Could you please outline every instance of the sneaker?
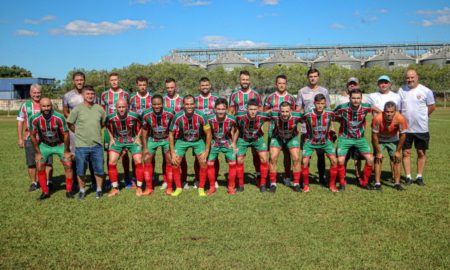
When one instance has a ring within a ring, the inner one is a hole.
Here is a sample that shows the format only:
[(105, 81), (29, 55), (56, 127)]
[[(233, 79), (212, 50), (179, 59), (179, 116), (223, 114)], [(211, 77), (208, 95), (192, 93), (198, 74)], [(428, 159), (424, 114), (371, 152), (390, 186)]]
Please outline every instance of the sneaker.
[(127, 189), (131, 189), (132, 187), (132, 181), (129, 179), (125, 179), (125, 188)]
[(262, 185), (260, 188), (260, 192), (263, 193), (267, 191), (267, 189), (265, 185)]
[(74, 197), (72, 192), (70, 191), (68, 192), (66, 192), (66, 198), (71, 199), (75, 198)]
[(229, 195), (233, 195), (237, 193), (236, 192), (234, 188), (232, 187), (228, 187), (228, 190), (227, 191)]
[(34, 183), (31, 184), (28, 190), (28, 192), (32, 192), (38, 189), (38, 184), (34, 182)]
[(305, 185), (303, 188), (303, 192), (306, 193), (307, 193), (311, 190), (310, 189), (309, 185)]
[(335, 185), (331, 185), (333, 186), (330, 186), (330, 191), (335, 193), (338, 192), (339, 192), (339, 191)]
[(141, 187), (137, 187), (136, 190), (136, 196), (140, 197), (141, 196), (143, 195), (143, 192)]
[(201, 197), (206, 197), (206, 194), (204, 188), (198, 188), (198, 195)]
[(240, 193), (244, 191), (244, 186), (239, 186), (236, 188), (236, 192)]
[(294, 188), (293, 188), (295, 192), (301, 192), (301, 188), (300, 184), (298, 184), (294, 185)]
[(108, 195), (108, 197), (112, 197), (118, 195), (120, 191), (119, 190), (118, 188), (112, 188)]
[(411, 185), (413, 182), (411, 177), (407, 177), (405, 183), (407, 185)]
[(171, 194), (172, 197), (176, 197), (180, 195), (181, 194), (183, 189), (179, 188), (175, 188), (177, 189), (172, 193)]
[(404, 191), (407, 189), (405, 189), (400, 185), (402, 184), (395, 184), (394, 186), (394, 190), (395, 189), (398, 191)]
[(272, 184), (269, 189), (270, 192), (275, 193), (277, 188), (277, 186)]
[(197, 189), (199, 186), (199, 181), (195, 181), (193, 187), (195, 189)]
[(167, 189), (167, 185), (168, 186), (166, 182), (163, 182), (163, 183), (160, 188), (162, 190), (163, 190)]
[(150, 188), (146, 188), (144, 192), (143, 191), (141, 195), (143, 196), (147, 196), (152, 194), (154, 190)]
[(215, 183), (215, 189), (218, 189), (219, 187), (219, 185), (217, 181)]
[(382, 190), (382, 186), (381, 183), (377, 183), (376, 185), (375, 183), (374, 189), (377, 191), (381, 191)]
[(283, 181), (285, 186), (289, 187), (290, 185), (291, 187), (291, 179), (289, 178), (284, 178)]
[(171, 196), (172, 192), (172, 188), (167, 188), (165, 193), (167, 194), (165, 195)]
[(96, 191), (96, 199), (100, 199), (103, 195), (103, 192), (101, 191)]
[(40, 201), (42, 201), (48, 199), (50, 196), (50, 194), (45, 194), (47, 193), (42, 192), (38, 199)]
[(183, 189), (188, 190), (190, 188), (188, 182), (186, 182), (183, 187)]
[(420, 186), (424, 186), (425, 185), (423, 181), (423, 178), (421, 177), (417, 177), (415, 183), (416, 181), (416, 184)]
[(79, 192), (78, 196), (78, 200), (84, 200), (84, 199), (86, 195), (86, 193), (84, 192)]

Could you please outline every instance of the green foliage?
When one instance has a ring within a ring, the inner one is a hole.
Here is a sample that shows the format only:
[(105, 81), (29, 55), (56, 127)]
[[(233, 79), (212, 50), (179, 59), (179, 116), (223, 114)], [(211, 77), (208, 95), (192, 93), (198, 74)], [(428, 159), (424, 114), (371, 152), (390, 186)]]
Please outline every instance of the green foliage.
[(0, 78), (8, 78), (27, 77), (32, 77), (32, 73), (24, 68), (15, 65), (11, 66), (7, 66), (3, 65), (4, 66), (0, 66)]

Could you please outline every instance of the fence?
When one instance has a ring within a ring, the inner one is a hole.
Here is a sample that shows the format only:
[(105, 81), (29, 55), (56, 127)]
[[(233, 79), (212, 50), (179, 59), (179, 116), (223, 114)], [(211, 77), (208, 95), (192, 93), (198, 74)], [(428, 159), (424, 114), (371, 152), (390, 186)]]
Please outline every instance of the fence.
[[(8, 116), (13, 115), (15, 115), (18, 110), (19, 110), (20, 106), (25, 100), (0, 100), (0, 111), (5, 112)], [(60, 99), (52, 99), (52, 102), (56, 110), (62, 110), (62, 100)]]

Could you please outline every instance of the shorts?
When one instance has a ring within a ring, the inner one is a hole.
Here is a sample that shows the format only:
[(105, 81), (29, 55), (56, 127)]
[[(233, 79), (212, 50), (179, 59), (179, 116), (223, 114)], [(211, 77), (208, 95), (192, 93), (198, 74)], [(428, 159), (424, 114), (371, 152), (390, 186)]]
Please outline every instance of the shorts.
[(346, 156), (346, 160), (352, 159), (355, 160), (365, 160), (365, 159), (361, 153), (356, 147), (352, 146), (348, 151)]
[(303, 151), (302, 153), (303, 157), (311, 157), (314, 151), (321, 150), (321, 152), (326, 154), (329, 156), (335, 156), (336, 151), (333, 143), (332, 142), (327, 140), (325, 144), (311, 144), (310, 140), (307, 140), (304, 145), (303, 147)]
[(105, 128), (104, 133), (104, 150), (107, 151), (109, 150), (109, 146), (110, 138), (109, 133)]
[(276, 148), (285, 149), (300, 148), (300, 141), (298, 137), (296, 136), (287, 141), (277, 137), (271, 138), (270, 142), (269, 147), (274, 147)]
[(91, 147), (76, 147), (75, 151), (76, 169), (76, 174), (81, 177), (85, 175), (86, 169), (88, 165), (88, 161), (91, 161), (93, 166), (94, 174), (98, 176), (104, 176), (104, 157), (103, 150), (101, 145)]
[(158, 147), (161, 147), (164, 153), (168, 152), (170, 150), (169, 145), (169, 141), (163, 139), (158, 141), (154, 141), (149, 139), (147, 143), (147, 148), (149, 152), (149, 154), (153, 154), (152, 155), (156, 154)]
[(216, 160), (217, 157), (219, 153), (223, 153), (224, 154), (227, 161), (234, 161), (236, 160), (236, 156), (232, 147), (225, 147), (221, 146), (217, 147), (212, 146), (211, 149), (211, 150), (208, 156), (208, 161), (211, 161)]
[(406, 133), (406, 138), (403, 146), (403, 150), (407, 149), (411, 149), (413, 144), (417, 150), (427, 150), (429, 147), (429, 143), (430, 137), (429, 132), (425, 132), (427, 133)]
[(64, 157), (64, 144), (59, 145), (55, 146), (49, 146), (44, 143), (40, 143), (39, 146), (40, 151), (42, 155), (42, 159), (40, 161), (41, 163), (45, 163), (47, 159), (51, 156), (55, 154), (59, 156), (60, 160), (65, 163), (69, 163), (72, 161), (70, 160), (66, 160)]
[(184, 157), (188, 148), (192, 148), (196, 156), (200, 155), (202, 153), (206, 150), (205, 142), (201, 139), (196, 141), (191, 142), (185, 141), (179, 139), (179, 140), (176, 141), (174, 148), (175, 152), (177, 156)]
[(264, 141), (263, 137), (261, 137), (256, 140), (257, 141), (246, 141), (241, 138), (238, 139), (237, 144), (238, 151), (237, 156), (245, 156), (247, 151), (247, 148), (250, 147), (254, 148), (256, 151), (260, 152), (267, 151), (267, 145)]
[[(35, 150), (33, 145), (31, 141), (29, 140), (25, 140), (24, 142), (24, 146), (26, 158), (26, 165), (29, 167), (34, 167), (36, 166), (35, 157)], [(51, 155), (46, 161), (46, 165), (52, 165), (53, 163), (53, 158)]]
[[(304, 145), (307, 140), (308, 140), (307, 135), (306, 133), (301, 133), (301, 140), (300, 138), (301, 144), (301, 149), (304, 149)], [(316, 150), (316, 154), (319, 155), (324, 155), (324, 153), (323, 149), (319, 148), (320, 149), (314, 149)]]
[[(387, 150), (389, 156), (391, 160), (393, 160), (395, 151), (397, 150), (397, 146), (399, 142), (400, 141), (396, 141), (394, 142), (379, 142), (379, 145), (381, 152), (384, 152), (384, 150)], [(375, 147), (373, 152), (375, 157), (376, 153)]]
[(342, 156), (346, 156), (350, 148), (353, 146), (361, 152), (361, 154), (372, 154), (372, 151), (366, 139), (367, 138), (354, 139), (352, 138), (338, 137), (338, 140), (337, 147), (338, 145), (337, 154), (340, 158)]
[(127, 150), (133, 155), (138, 154), (142, 154), (142, 147), (136, 143), (120, 143), (116, 141), (114, 145), (110, 145), (109, 147), (109, 151), (118, 152), (116, 153), (121, 154), (123, 150)]

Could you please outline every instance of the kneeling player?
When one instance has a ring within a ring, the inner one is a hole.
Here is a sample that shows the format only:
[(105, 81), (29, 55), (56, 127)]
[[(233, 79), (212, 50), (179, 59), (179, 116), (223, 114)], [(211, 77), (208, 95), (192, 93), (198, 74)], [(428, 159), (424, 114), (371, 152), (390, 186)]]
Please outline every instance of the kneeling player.
[(303, 162), (302, 173), (304, 185), (304, 192), (309, 192), (309, 161), (313, 152), (321, 149), (326, 154), (330, 161), (330, 172), (329, 187), (332, 192), (339, 192), (335, 184), (337, 173), (337, 163), (334, 146), (331, 140), (330, 129), (335, 114), (330, 110), (326, 109), (326, 97), (322, 94), (317, 94), (314, 98), (314, 109), (307, 111), (303, 116), (304, 122), (306, 123), (307, 135), (305, 143), (303, 146)]
[[(49, 190), (47, 184), (47, 180), (45, 168), (47, 159), (54, 154), (58, 155), (64, 167), (66, 182), (66, 198), (73, 198), (72, 189), (72, 185), (73, 181), (72, 176), (72, 156), (70, 152), (70, 142), (68, 128), (64, 116), (57, 112), (53, 111), (51, 99), (43, 98), (40, 101), (40, 106), (41, 112), (32, 116), (30, 120), (30, 127), (31, 129), (30, 138), (36, 153), (35, 158), (37, 166), (38, 180), (42, 190), (39, 200), (44, 200), (50, 197)], [(38, 142), (37, 136), (40, 138)]]
[[(276, 192), (277, 163), (279, 154), (282, 151), (289, 151), (290, 156), (293, 163), (294, 189), (300, 192), (300, 172), (301, 168), (300, 155), (300, 141), (298, 135), (297, 124), (301, 122), (301, 112), (292, 112), (291, 105), (289, 102), (282, 102), (280, 105), (280, 111), (271, 113), (273, 125), (274, 123), (274, 128), (270, 142), (270, 192)], [(260, 192), (266, 192), (265, 180), (263, 177), (261, 180)]]
[(395, 103), (390, 101), (385, 104), (383, 112), (376, 115), (372, 122), (372, 141), (374, 149), (375, 161), (375, 182), (376, 180), (375, 189), (377, 190), (381, 190), (381, 181), (380, 183), (383, 155), (383, 150), (386, 149), (391, 160), (394, 164), (393, 168), (393, 172), (395, 183), (394, 188), (400, 191), (404, 190), (400, 183), (400, 175), (401, 169), (400, 165), (402, 157), (401, 151), (406, 137), (407, 124), (405, 118), (397, 111), (397, 107)]
[(144, 150), (143, 150), (145, 162), (144, 171), (144, 176), (146, 184), (145, 192), (141, 195), (149, 195), (153, 192), (152, 185), (154, 167), (153, 169), (154, 158), (157, 150), (160, 146), (163, 151), (165, 163), (164, 171), (166, 176), (167, 184), (166, 194), (170, 195), (172, 192), (172, 166), (169, 145), (169, 127), (174, 115), (174, 111), (169, 108), (163, 108), (163, 97), (160, 95), (154, 95), (151, 100), (152, 108), (144, 111), (143, 114), (143, 120), (144, 126), (143, 130)]
[(223, 153), (225, 156), (229, 166), (228, 177), (228, 194), (235, 194), (236, 162), (236, 158), (235, 154), (237, 151), (236, 140), (237, 142), (237, 124), (234, 116), (227, 114), (228, 105), (226, 99), (220, 98), (216, 100), (215, 107), (215, 114), (209, 116), (208, 121), (212, 131), (213, 139), (211, 143), (211, 150), (208, 157), (208, 176), (210, 183), (210, 189), (207, 195), (210, 195), (216, 191), (216, 184), (215, 186), (216, 179), (215, 162), (219, 153)]
[[(258, 111), (259, 105), (257, 100), (251, 99), (247, 105), (247, 112), (238, 112), (236, 115), (238, 126), (238, 133), (239, 137), (237, 143), (238, 152), (237, 155), (237, 170), (238, 184), (237, 191), (241, 193), (244, 189), (244, 161), (248, 146), (255, 150), (256, 150), (260, 159), (261, 163), (260, 167), (261, 171), (261, 181), (266, 181), (269, 168), (267, 160), (267, 146), (264, 140), (264, 134), (262, 130), (263, 124), (271, 119), (269, 114)], [(257, 182), (257, 187), (261, 184)]]
[(123, 99), (119, 99), (116, 104), (116, 112), (107, 116), (106, 125), (110, 138), (108, 155), (109, 157), (108, 170), (109, 176), (112, 186), (112, 188), (108, 196), (112, 197), (119, 194), (119, 189), (117, 163), (123, 150), (127, 150), (131, 153), (136, 167), (136, 174), (137, 184), (136, 195), (142, 195), (143, 174), (142, 155), (142, 146), (140, 141), (141, 125), (141, 119), (139, 115), (128, 110), (128, 105), (127, 101)]

